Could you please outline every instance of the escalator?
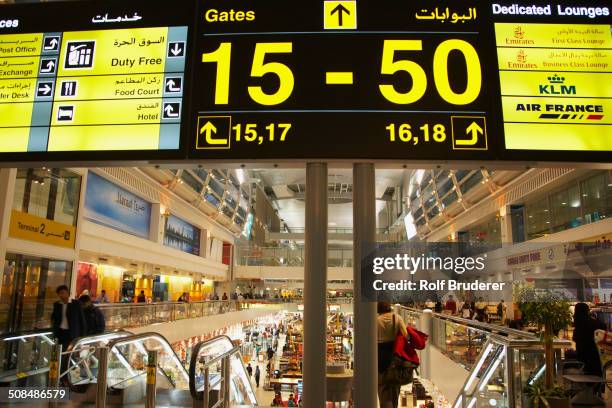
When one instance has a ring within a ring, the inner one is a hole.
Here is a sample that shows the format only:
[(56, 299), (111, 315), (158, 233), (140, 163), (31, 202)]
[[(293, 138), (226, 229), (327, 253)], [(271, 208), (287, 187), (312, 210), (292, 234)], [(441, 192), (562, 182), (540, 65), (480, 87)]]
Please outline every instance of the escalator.
[(68, 383), (72, 391), (72, 401), (85, 404), (95, 402), (96, 398), (98, 377), (104, 374), (98, 370), (105, 367), (99, 360), (101, 347), (108, 350), (108, 361), (106, 369), (106, 400), (108, 406), (143, 405), (146, 393), (147, 362), (149, 351), (157, 351), (157, 405), (184, 407), (194, 406), (194, 400), (199, 401), (198, 406), (202, 406), (202, 399), (207, 398), (209, 407), (221, 405), (225, 396), (230, 399), (230, 405), (256, 405), (256, 400), (239, 351), (225, 335), (194, 345), (190, 365), (186, 368), (176, 355), (165, 338), (157, 333), (134, 334), (123, 331), (77, 339), (71, 346), (65, 358), (69, 361), (68, 370), (62, 373), (62, 381)]
[[(406, 322), (429, 334), (428, 347), (421, 353), (422, 373), (426, 379), (435, 384), (452, 403), (452, 408), (509, 408), (529, 406), (526, 394), (523, 390), (528, 386), (542, 380), (545, 369), (545, 359), (543, 345), (539, 337), (531, 333), (511, 329), (503, 326), (475, 321), (437, 313), (426, 313), (412, 308), (399, 307), (398, 312)], [(556, 338), (553, 343), (557, 381), (561, 384), (563, 371), (563, 350), (571, 348), (571, 341)], [(448, 373), (452, 371), (453, 381), (448, 381)], [(429, 361), (436, 361), (436, 366), (429, 365)]]

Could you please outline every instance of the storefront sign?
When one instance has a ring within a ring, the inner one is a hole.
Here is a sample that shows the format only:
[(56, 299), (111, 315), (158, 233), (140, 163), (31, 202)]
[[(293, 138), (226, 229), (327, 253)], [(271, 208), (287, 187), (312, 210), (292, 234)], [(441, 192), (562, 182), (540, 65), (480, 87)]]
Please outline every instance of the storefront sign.
[(12, 209), (9, 230), (9, 236), (15, 238), (69, 248), (74, 248), (76, 230), (74, 226), (65, 224)]
[(85, 218), (93, 222), (130, 234), (142, 237), (148, 239), (149, 235), (151, 212), (151, 204), (130, 192), (97, 175), (89, 171), (87, 179), (87, 184), (85, 202)]
[(164, 232), (164, 245), (178, 249), (182, 251), (196, 255), (199, 255), (200, 249), (200, 229), (192, 225), (173, 215), (170, 215), (166, 218)]
[[(44, 157), (57, 157), (80, 160), (94, 155), (70, 155), (65, 152), (148, 151), (147, 158), (155, 158), (157, 152), (179, 152), (184, 89), (187, 85), (185, 71), (187, 53), (188, 25), (192, 18), (189, 1), (167, 13), (167, 5), (154, 1), (141, 2), (69, 3), (2, 7), (0, 19), (8, 17), (16, 23), (0, 27), (0, 153), (6, 153), (5, 159)], [(42, 156), (42, 152), (64, 152)]]

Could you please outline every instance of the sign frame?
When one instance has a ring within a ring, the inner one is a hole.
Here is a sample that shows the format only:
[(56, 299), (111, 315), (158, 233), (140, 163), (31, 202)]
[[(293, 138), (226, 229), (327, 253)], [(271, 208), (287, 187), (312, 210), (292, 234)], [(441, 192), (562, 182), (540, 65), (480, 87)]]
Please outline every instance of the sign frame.
[[(76, 2), (53, 2), (38, 4), (13, 4), (0, 7), (0, 19), (20, 20), (17, 27), (1, 29), (0, 35), (42, 32), (65, 32), (164, 27), (174, 27), (183, 26), (187, 27), (187, 45), (185, 49), (185, 63), (183, 77), (183, 90), (187, 88), (192, 77), (191, 68), (192, 49), (189, 43), (193, 34), (195, 18), (194, 2), (190, 0), (176, 0), (170, 14), (168, 4), (160, 0), (134, 0), (127, 3), (116, 0), (110, 0), (103, 2), (92, 1)], [(188, 92), (183, 92), (178, 149), (159, 150), (117, 150), (0, 152), (0, 167), (35, 165), (39, 163), (56, 163), (60, 165), (72, 165), (76, 162), (87, 164), (108, 163), (115, 165), (131, 165), (156, 161), (172, 161), (177, 162), (185, 159), (188, 140), (186, 141), (188, 113), (190, 109), (190, 98)], [(142, 19), (135, 21), (127, 21), (104, 22), (98, 25), (92, 22), (93, 17), (112, 16), (111, 20), (119, 16), (132, 16), (137, 14)], [(45, 16), (54, 16), (50, 22)], [(40, 75), (34, 79), (41, 80)], [(56, 85), (60, 83), (59, 76)]]

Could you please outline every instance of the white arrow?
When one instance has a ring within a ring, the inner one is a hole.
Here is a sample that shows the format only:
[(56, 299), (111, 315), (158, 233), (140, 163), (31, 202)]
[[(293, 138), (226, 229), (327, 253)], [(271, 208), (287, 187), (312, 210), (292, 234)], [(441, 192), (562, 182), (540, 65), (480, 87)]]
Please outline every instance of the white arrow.
[(44, 86), (39, 86), (39, 91), (42, 91), (42, 94), (45, 95), (49, 94), (52, 89), (48, 84), (44, 84)]
[(182, 49), (183, 48), (179, 47), (178, 43), (175, 43), (173, 48), (170, 50), (174, 57), (175, 56), (179, 55), (182, 51)]
[(50, 72), (52, 71), (55, 64), (56, 63), (52, 60), (50, 60), (46, 65), (46, 69), (43, 70), (43, 72)]
[(50, 42), (49, 41), (49, 45), (44, 48), (46, 49), (55, 49), (58, 43), (58, 40), (56, 38), (52, 38)]
[(168, 90), (170, 92), (176, 92), (180, 91), (180, 87), (175, 87), (176, 84), (174, 80), (173, 79), (169, 79), (167, 82)]
[(168, 104), (164, 109), (168, 117), (178, 117), (179, 115), (178, 113), (174, 113), (174, 107), (173, 109), (172, 105)]

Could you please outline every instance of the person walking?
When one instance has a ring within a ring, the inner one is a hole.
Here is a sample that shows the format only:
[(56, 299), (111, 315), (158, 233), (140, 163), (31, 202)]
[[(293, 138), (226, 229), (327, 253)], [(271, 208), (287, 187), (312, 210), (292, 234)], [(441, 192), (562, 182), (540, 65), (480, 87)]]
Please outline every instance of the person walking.
[(260, 384), (260, 380), (261, 372), (259, 366), (256, 366), (255, 374), (255, 378), (256, 386), (258, 389)]
[(575, 305), (574, 318), (574, 330), (572, 338), (576, 345), (576, 349), (577, 359), (584, 364), (583, 370), (585, 375), (592, 375), (601, 377), (603, 374), (599, 352), (595, 341), (594, 334), (597, 329), (606, 330), (605, 325), (591, 316), (589, 306), (585, 303), (580, 302)]
[(54, 303), (51, 318), (52, 330), (59, 344), (61, 344), (64, 351), (67, 349), (72, 340), (86, 335), (87, 329), (84, 315), (82, 305), (78, 300), (69, 301), (69, 288), (65, 285), (61, 285), (55, 290), (59, 300)]
[(95, 306), (92, 301), (90, 296), (86, 295), (82, 295), (79, 299), (82, 305), (85, 319), (86, 327), (86, 334), (91, 335), (102, 334), (105, 330), (105, 318), (103, 314), (100, 309)]
[(273, 347), (268, 347), (267, 352), (267, 354), (268, 360), (272, 360), (273, 357), (275, 353), (273, 349), (271, 348)]
[(395, 338), (398, 333), (401, 333), (404, 337), (408, 338), (406, 326), (401, 316), (394, 313), (389, 302), (378, 302), (377, 307), (377, 330), (378, 352), (378, 395), (380, 408), (398, 408), (399, 396), (401, 385), (398, 383), (386, 383), (383, 379), (383, 375), (390, 365), (393, 358)]
[[(69, 288), (65, 285), (61, 285), (55, 290), (59, 300), (54, 303), (51, 318), (52, 331), (57, 341), (62, 347), (62, 351), (66, 351), (73, 340), (86, 335), (87, 329), (83, 308), (80, 302), (76, 299), (70, 302), (69, 297)], [(60, 359), (60, 370), (66, 370), (69, 366), (68, 354), (64, 354)], [(67, 380), (64, 376), (61, 381), (64, 386)]]
[(137, 303), (145, 303), (146, 301), (146, 296), (144, 290), (141, 290), (140, 294), (137, 297)]
[(247, 374), (248, 372), (249, 377), (252, 377), (253, 371), (252, 364), (251, 366), (250, 362), (246, 368)]

